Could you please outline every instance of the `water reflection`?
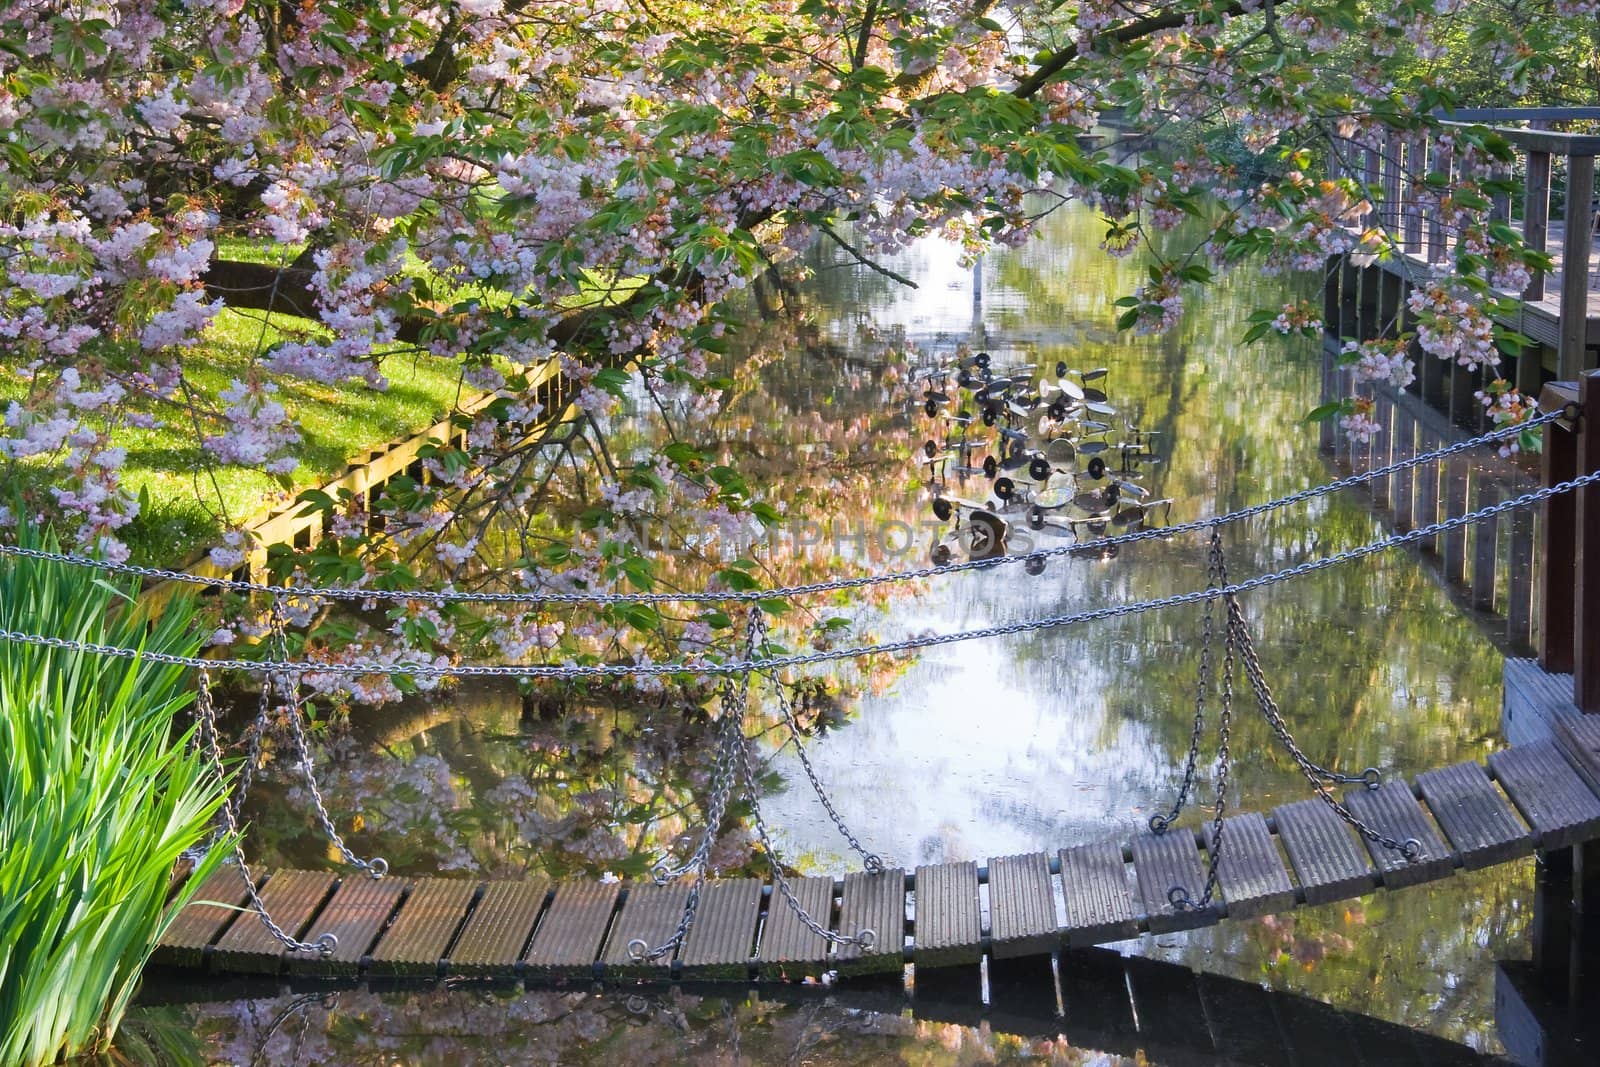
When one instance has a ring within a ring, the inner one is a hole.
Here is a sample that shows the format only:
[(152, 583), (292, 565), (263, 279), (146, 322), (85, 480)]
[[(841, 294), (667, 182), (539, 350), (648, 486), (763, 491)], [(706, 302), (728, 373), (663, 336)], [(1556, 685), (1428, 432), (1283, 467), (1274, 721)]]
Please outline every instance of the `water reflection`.
[(1269, 1066), (1285, 1062), (1413, 1062), (1469, 1064), (1482, 1061), (1474, 1049), (1298, 995), (1267, 991), (1257, 983), (1195, 973), (1188, 968), (1091, 948), (1064, 954), (1054, 972), (1047, 964), (1023, 974), (992, 970), (985, 984), (975, 968), (920, 976), (911, 990), (896, 980), (863, 986), (746, 988), (640, 987), (620, 990), (519, 988), (513, 985), (299, 988), (264, 980), (206, 992), (173, 987), (171, 995), (233, 998), (180, 1009), (147, 1008), (138, 1019), (142, 1028), (164, 1027), (160, 1049), (170, 1063), (199, 1057), (205, 1048), (229, 1062), (297, 1067), (313, 1063), (472, 1062), (920, 1064), (1221, 1062)]
[[(895, 346), (939, 361), (980, 346), (1041, 374), (1056, 366), (1107, 367), (1126, 418), (1159, 434), (1164, 459), (1147, 477), (1152, 496), (1172, 498), (1174, 523), (1224, 512), (1327, 480), (1313, 429), (1298, 420), (1317, 399), (1316, 352), (1236, 344), (1251, 308), (1282, 302), (1293, 284), (1242, 272), (1229, 278), (1168, 337), (1136, 339), (1111, 334), (1109, 301), (1137, 285), (1143, 265), (1095, 254), (1100, 224), (1089, 212), (1061, 210), (1046, 223), (1044, 239), (966, 267), (937, 245), (917, 245), (894, 269), (923, 283), (910, 292), (875, 274), (818, 260), (802, 320), (750, 331), (727, 409), (713, 422), (722, 451), (791, 516), (812, 520), (763, 546), (773, 583), (863, 568), (902, 569), (927, 559), (927, 495), (911, 452), (928, 436), (905, 362), (883, 356)], [(1191, 723), (1198, 607), (958, 645), (783, 680), (796, 690), (817, 765), (841, 813), (869, 847), (905, 865), (1051, 848), (1138, 828), (1175, 793)], [(351, 842), (406, 872), (637, 874), (690, 831), (709, 774), (706, 701), (618, 701), (613, 694), (459, 690), (443, 706), (391, 708), (328, 744), (324, 757), (331, 808), (356, 822)], [(1483, 755), (1497, 743), (1499, 658), (1411, 557), (1391, 554), (1250, 594), (1246, 604), (1265, 668), (1308, 756), (1324, 766), (1414, 771)], [(1081, 1050), (990, 1045), (984, 1030), (939, 1031), (895, 1016), (810, 1015), (811, 1007), (685, 998), (641, 1021), (615, 1002), (553, 992), (518, 998), (478, 992), (348, 995), (324, 1031), (374, 1036), (328, 1048), (338, 1062), (362, 1062), (350, 1049), (403, 1049), (406, 1059), (586, 1060), (787, 1059), (799, 1048), (812, 1061), (990, 1062), (1039, 1054), (1069, 1063), (1093, 1057)], [(1530, 897), (1528, 869), (1511, 864), (1421, 889), (1188, 935), (1146, 939), (1128, 948), (1298, 993), (1491, 1049), (1493, 959), (1519, 955)], [(1203, 545), (1184, 539), (1130, 545), (1114, 560), (1055, 559), (1037, 576), (1013, 567), (807, 608), (790, 619), (785, 641), (824, 644), (985, 626), (1204, 587)], [(1236, 576), (1271, 570), (1371, 540), (1380, 530), (1358, 502), (1335, 496), (1228, 531), (1228, 562)], [(848, 858), (769, 711), (757, 744), (774, 773), (769, 815), (787, 860), (803, 869), (841, 869)], [(1258, 717), (1242, 712), (1234, 730), (1235, 805), (1258, 810), (1305, 795), (1303, 782)], [(320, 863), (327, 848), (310, 835), (293, 785), (268, 781), (253, 808), (254, 848), (266, 863)], [(263, 1006), (244, 1000), (194, 1011), (205, 1059), (244, 1063)], [(621, 461), (660, 447), (660, 421), (642, 406), (609, 427)], [(715, 862), (731, 872), (755, 859), (741, 823), (722, 836)], [(727, 1011), (744, 1021), (737, 1053), (719, 1036)], [(913, 544), (874, 536), (895, 522), (919, 533)], [(673, 577), (686, 587), (702, 584), (688, 562)], [(394, 1037), (424, 1019), (427, 1040)]]

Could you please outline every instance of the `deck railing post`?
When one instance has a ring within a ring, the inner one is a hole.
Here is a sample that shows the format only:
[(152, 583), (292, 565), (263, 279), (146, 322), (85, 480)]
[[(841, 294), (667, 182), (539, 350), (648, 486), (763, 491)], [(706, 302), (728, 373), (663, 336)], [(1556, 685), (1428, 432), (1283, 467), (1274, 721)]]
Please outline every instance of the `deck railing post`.
[[(1444, 223), (1436, 204), (1434, 208), (1429, 214), (1427, 229), (1427, 260), (1430, 264), (1443, 262), (1446, 254)], [(1439, 174), (1447, 185), (1452, 180), (1452, 161), (1451, 148), (1434, 141), (1430, 145), (1429, 172)]]
[[(1575, 704), (1585, 713), (1600, 713), (1600, 487), (1586, 486), (1576, 492), (1574, 557), (1575, 571), (1575, 616), (1573, 630)], [(1582, 410), (1574, 443), (1577, 474), (1600, 472), (1600, 370), (1582, 374), (1579, 383), (1579, 404)]]
[(1593, 217), (1591, 207), (1594, 194), (1594, 159), (1592, 155), (1568, 154), (1567, 159), (1567, 187), (1564, 217), (1561, 300), (1558, 328), (1557, 378), (1570, 381), (1577, 378), (1584, 368), (1588, 318), (1587, 309), (1590, 253), (1592, 245)]
[(1426, 168), (1425, 161), (1426, 153), (1425, 142), (1421, 136), (1414, 135), (1405, 141), (1405, 165), (1403, 201), (1403, 250), (1412, 254), (1418, 253), (1422, 246), (1422, 221), (1419, 191), (1424, 182)]
[[(1540, 602), (1539, 613), (1539, 660), (1544, 671), (1555, 674), (1572, 673), (1574, 664), (1575, 558), (1578, 514), (1574, 493), (1555, 495), (1545, 500), (1541, 523), (1539, 565)], [(1577, 432), (1554, 422), (1545, 426), (1541, 459), (1542, 481), (1546, 487), (1574, 478), (1577, 468)], [(1541, 395), (1541, 408), (1560, 407), (1571, 394), (1552, 385)]]
[[(1551, 152), (1534, 150), (1528, 153), (1524, 203), (1524, 242), (1529, 249), (1542, 252), (1547, 250), (1551, 166)], [(1524, 292), (1524, 299), (1536, 302), (1544, 299), (1546, 278), (1542, 270), (1534, 269), (1531, 273), (1530, 283)]]

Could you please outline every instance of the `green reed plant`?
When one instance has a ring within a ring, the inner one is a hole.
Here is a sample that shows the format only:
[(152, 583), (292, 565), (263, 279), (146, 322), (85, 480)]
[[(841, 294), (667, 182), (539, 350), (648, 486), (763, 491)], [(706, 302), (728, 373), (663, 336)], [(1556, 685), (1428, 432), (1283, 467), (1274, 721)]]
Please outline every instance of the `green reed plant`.
[[(202, 840), (223, 798), (223, 786), (191, 745), (182, 712), (193, 699), (185, 670), (138, 659), (117, 659), (62, 649), (40, 648), (0, 639), (0, 1066), (29, 1067), (108, 1047), (156, 940), (223, 854), (217, 848), (169, 901), (171, 874), (181, 852)], [(55, 563), (0, 557), (0, 628), (192, 656), (201, 644), (193, 602), (173, 599), (153, 621), (137, 606), (128, 588), (106, 581), (93, 571)]]

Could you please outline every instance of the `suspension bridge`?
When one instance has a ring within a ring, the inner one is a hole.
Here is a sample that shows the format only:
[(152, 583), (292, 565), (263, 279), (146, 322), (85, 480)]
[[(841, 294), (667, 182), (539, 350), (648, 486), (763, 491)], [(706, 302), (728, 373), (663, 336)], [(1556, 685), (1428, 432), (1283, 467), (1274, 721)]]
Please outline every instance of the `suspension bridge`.
[[(1439, 535), (1512, 509), (1548, 503), (1550, 512), (1577, 518), (1565, 559), (1546, 558), (1546, 581), (1568, 578), (1573, 625), (1546, 638), (1575, 648), (1580, 705), (1597, 668), (1592, 616), (1600, 598), (1583, 592), (1600, 581), (1582, 553), (1600, 498), (1600, 435), (1583, 431), (1583, 411), (1600, 408), (1600, 374), (1584, 377), (1577, 401), (1533, 420), (1218, 518), (1103, 538), (1110, 543), (1206, 532), (1210, 581), (1202, 590), (971, 630), (796, 654), (770, 654), (754, 605), (743, 652), (692, 663), (558, 665), (295, 662), (284, 639), (284, 601), (382, 598), (531, 602), (688, 601), (750, 602), (998, 566), (1076, 550), (1065, 547), (881, 575), (738, 593), (486, 593), (287, 587), (86, 560), (58, 553), (0, 546), (0, 555), (32, 556), (129, 575), (266, 596), (272, 605), (264, 660), (187, 658), (6, 630), (0, 639), (192, 667), (199, 671), (198, 739), (222, 774), (221, 746), (208, 680), (213, 670), (244, 670), (262, 678), (262, 710), (250, 736), (259, 744), (269, 702), (282, 699), (320, 824), (354, 871), (250, 870), (241, 848), (173, 919), (152, 959), (170, 968), (224, 975), (471, 977), (526, 980), (793, 981), (823, 975), (936, 974), (1031, 960), (1151, 933), (1187, 930), (1415, 886), (1537, 853), (1555, 904), (1600, 896), (1591, 843), (1600, 838), (1600, 716), (1558, 716), (1551, 731), (1472, 762), (1422, 771), (1409, 780), (1370, 768), (1356, 775), (1316, 765), (1299, 749), (1266, 681), (1239, 598), (1242, 593)], [(785, 668), (1115, 618), (1182, 604), (1204, 605), (1200, 684), (1183, 783), (1170, 811), (1152, 819), (1147, 832), (978, 861), (894, 868), (863, 847), (835, 812), (814, 773), (811, 783), (864, 868), (838, 877), (793, 877), (783, 868), (763, 822), (744, 729), (752, 677)], [(345, 845), (320, 797), (298, 712), (304, 673), (519, 677), (664, 675), (689, 670), (724, 677), (714, 773), (697, 849), (682, 865), (663, 862), (650, 880), (631, 883), (389, 876), (382, 859), (360, 859)], [(1236, 580), (1228, 575), (1220, 530), (1233, 522), (1488, 444), (1533, 426), (1561, 438), (1548, 454), (1573, 457), (1533, 492), (1280, 571)], [(1257, 710), (1307, 779), (1310, 796), (1266, 811), (1229, 812), (1229, 737), (1236, 674), (1242, 674)], [(733, 794), (743, 793), (771, 867), (768, 877), (712, 878), (707, 857)], [(1176, 823), (1194, 793), (1208, 715), (1216, 722), (1215, 801), (1200, 830)], [(232, 833), (255, 760), (247, 757), (219, 831)], [(1575, 515), (1554, 505), (1576, 495)]]
[[(237, 867), (216, 872), (164, 935), (154, 961), (222, 973), (485, 977), (620, 980), (801, 979), (832, 971), (848, 975), (977, 965), (984, 956), (1003, 961), (1275, 913), (1436, 881), (1452, 874), (1600, 839), (1600, 718), (1561, 723), (1558, 736), (1497, 751), (1487, 760), (1425, 771), (1412, 779), (1353, 784), (1341, 796), (1350, 813), (1417, 846), (1407, 851), (1361, 836), (1319, 796), (1223, 819), (1222, 831), (1179, 829), (968, 862), (792, 879), (787, 890), (825, 930), (809, 930), (777, 884), (750, 877), (704, 882), (695, 919), (675, 951), (657, 959), (640, 958), (638, 948), (672, 941), (693, 888), (685, 882), (497, 881), (436, 877), (410, 879), (284, 869), (264, 876), (260, 902), (291, 937), (336, 936), (334, 949), (287, 948), (255, 918)], [(1200, 890), (1215, 855), (1220, 891), (1208, 903), (1184, 902), (1175, 889)]]

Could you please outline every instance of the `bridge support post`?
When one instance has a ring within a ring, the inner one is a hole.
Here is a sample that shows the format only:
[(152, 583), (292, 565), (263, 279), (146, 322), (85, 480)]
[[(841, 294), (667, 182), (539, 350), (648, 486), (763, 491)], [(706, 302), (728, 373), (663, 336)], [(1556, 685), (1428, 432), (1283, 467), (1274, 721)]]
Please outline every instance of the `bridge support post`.
[[(1578, 526), (1577, 503), (1574, 493), (1552, 496), (1544, 502), (1540, 542), (1540, 620), (1539, 657), (1541, 668), (1552, 674), (1570, 673), (1574, 670), (1575, 556)], [(1578, 471), (1577, 427), (1556, 423), (1545, 427), (1541, 460), (1543, 485), (1549, 486), (1572, 479)], [(1551, 384), (1541, 393), (1540, 408), (1546, 410), (1563, 405), (1571, 396), (1570, 392)]]
[[(1575, 617), (1573, 628), (1574, 680), (1574, 699), (1579, 709), (1588, 714), (1600, 713), (1600, 486), (1588, 486), (1577, 491), (1574, 555)], [(1579, 403), (1583, 410), (1574, 442), (1576, 473), (1585, 474), (1600, 471), (1600, 370), (1583, 373), (1579, 380)]]

